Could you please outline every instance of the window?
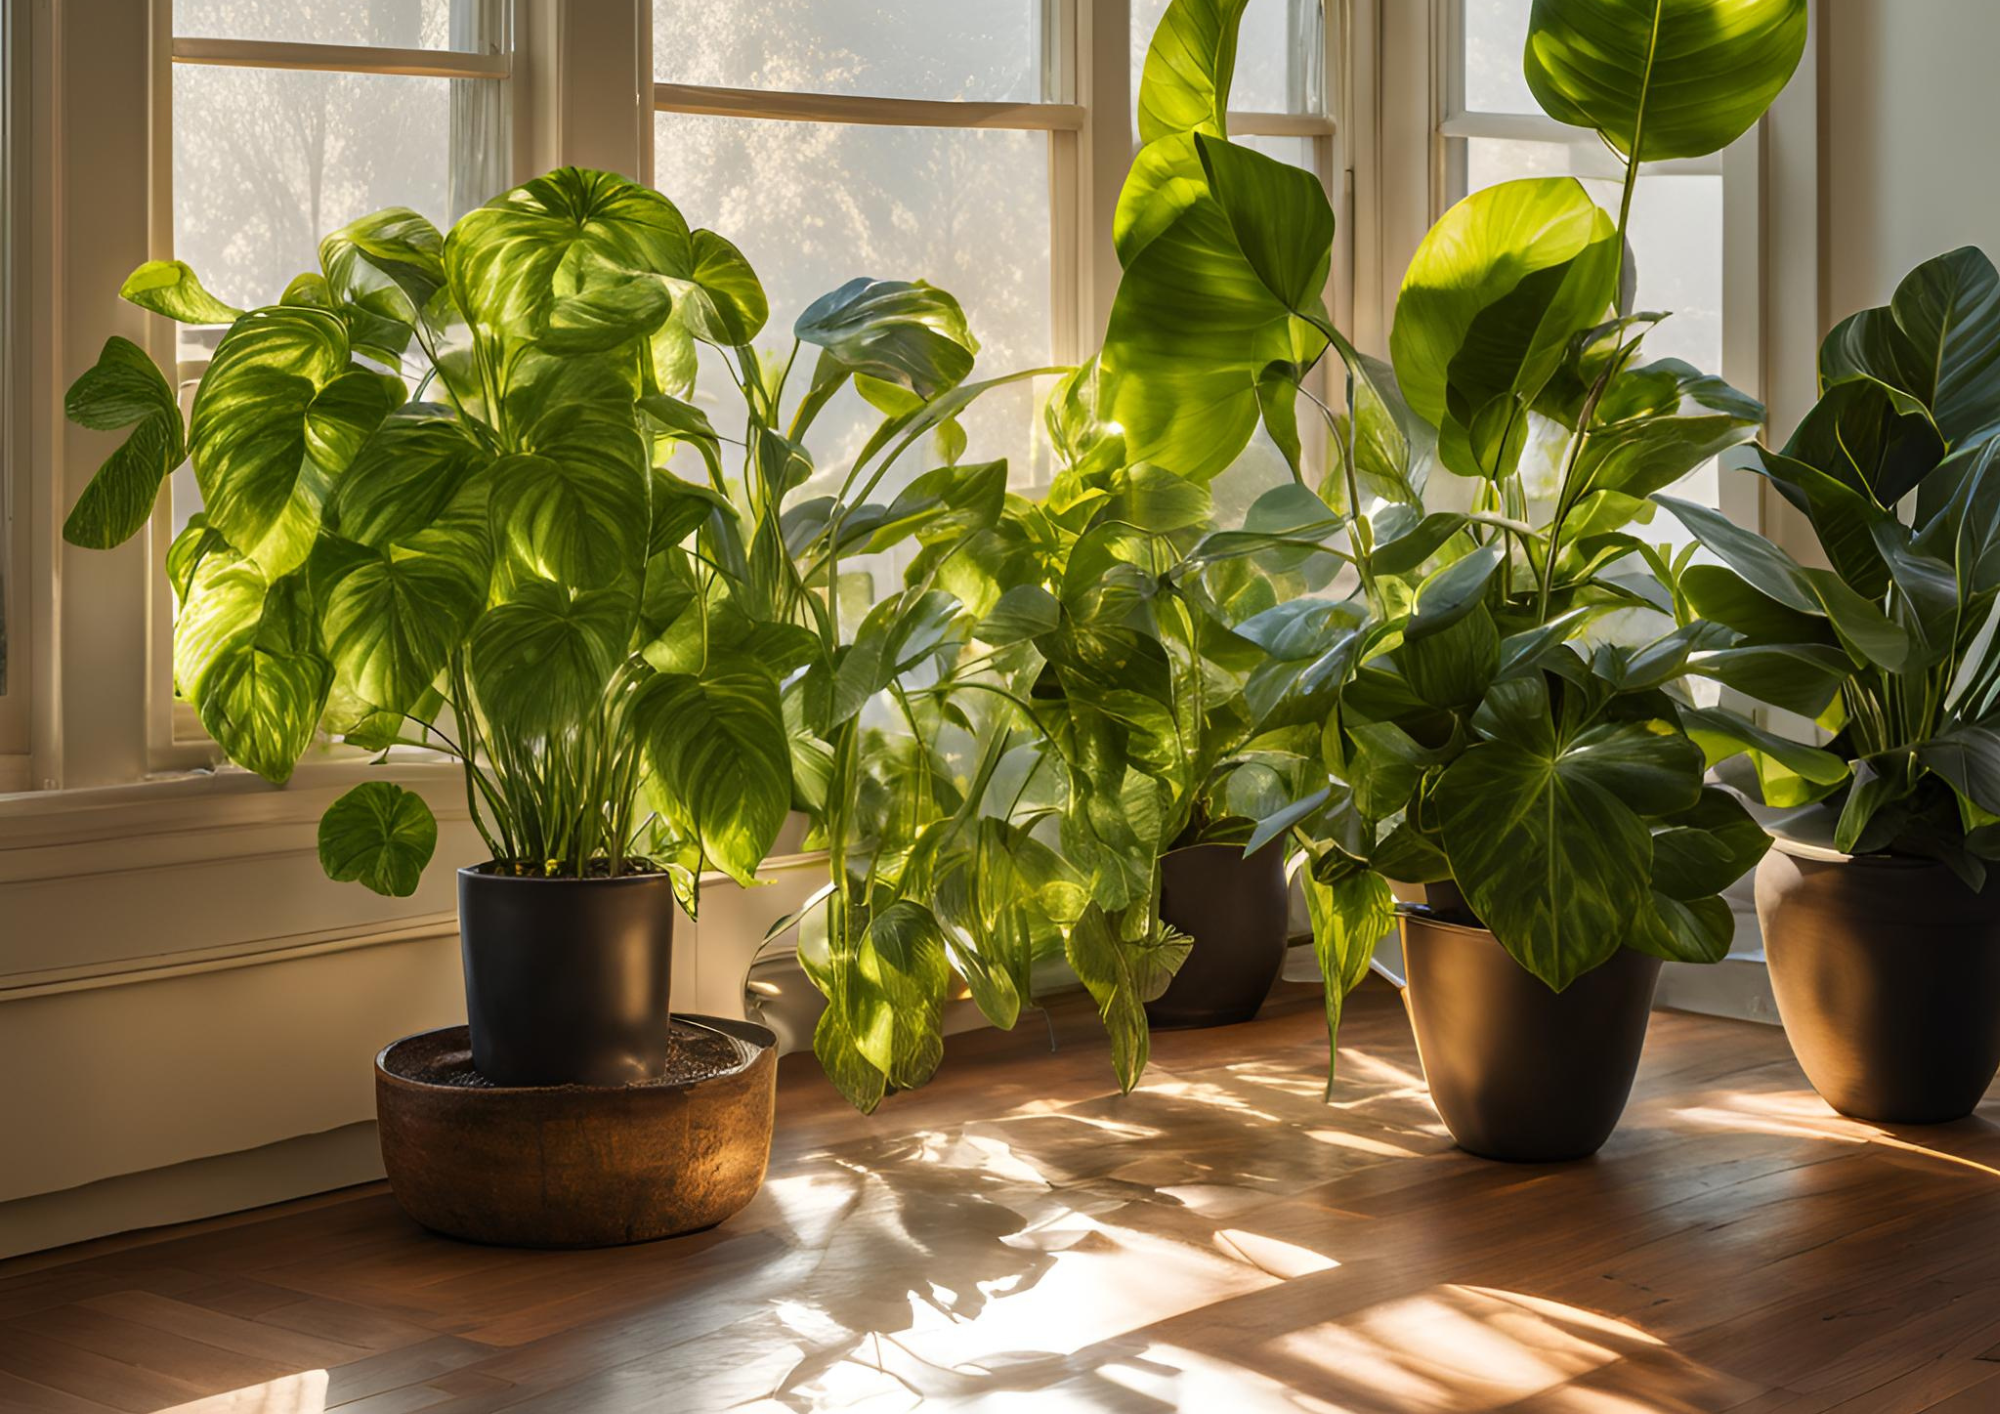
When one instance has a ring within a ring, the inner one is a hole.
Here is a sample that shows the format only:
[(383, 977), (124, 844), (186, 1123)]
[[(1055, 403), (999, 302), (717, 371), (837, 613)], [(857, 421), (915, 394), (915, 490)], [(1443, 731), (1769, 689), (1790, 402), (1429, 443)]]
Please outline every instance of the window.
[[(240, 308), (276, 303), (294, 275), (318, 268), (318, 240), (347, 221), (388, 206), (410, 206), (441, 227), (511, 184), (510, 3), (506, 0), (173, 0), (171, 255), (188, 263), (211, 292)], [(179, 326), (177, 356), (183, 397), (190, 397), (224, 328)], [(161, 548), (201, 507), (192, 468), (184, 465), (173, 476)], [(191, 709), (177, 703), (155, 721), (155, 746), (202, 739)]]
[[(1623, 165), (1596, 135), (1555, 122), (1542, 113), (1525, 83), (1522, 61), (1533, 0), (1451, 0), (1444, 110), (1438, 129), (1442, 147), (1443, 205), (1509, 179), (1555, 175), (1578, 177), (1599, 205), (1617, 212)], [(1636, 308), (1675, 312), (1646, 338), (1647, 358), (1677, 357), (1757, 394), (1760, 369), (1754, 359), (1737, 359), (1723, 311), (1749, 307), (1740, 297), (1724, 298), (1739, 273), (1726, 264), (1727, 222), (1738, 213), (1725, 210), (1725, 170), (1754, 155), (1755, 131), (1729, 152), (1699, 159), (1647, 164), (1635, 188), (1630, 239), (1637, 279)], [(1711, 462), (1674, 488), (1676, 494), (1750, 516), (1754, 526), (1755, 492), (1732, 486), (1726, 499), (1722, 472)], [(1659, 517), (1651, 529), (1664, 538), (1687, 539), (1671, 517)], [(1754, 282), (1754, 260), (1744, 273)]]
[[(1080, 158), (1086, 125), (1113, 123), (1132, 143), (1130, 97), (1165, 0), (1133, 0), (1128, 45), (1098, 48), (1095, 64), (1119, 68), (1114, 76), (1078, 73), (1080, 6), (1061, 0), (652, 0), (655, 70), (654, 182), (694, 224), (712, 227), (742, 247), (770, 294), (774, 340), (812, 299), (856, 275), (927, 279), (959, 296), (981, 345), (982, 375), (1076, 360), (1098, 342), (1102, 312), (1083, 296), (1079, 271), (1098, 248), (1125, 169), (1122, 161), (1084, 176)], [(1333, 165), (1319, 0), (1251, 0), (1243, 31), (1232, 134), (1329, 178)], [(1023, 384), (990, 393), (964, 418), (971, 457), (1007, 456), (1016, 485), (1035, 485), (1049, 473), (1038, 423), (1041, 388)], [(813, 440), (822, 476), (839, 475), (872, 429), (874, 416), (850, 389), (820, 417)], [(696, 397), (714, 412), (730, 408), (737, 394), (718, 368), (706, 371)], [(1078, 94), (1123, 94), (1111, 113), (1086, 111)]]
[(26, 783), (30, 714), (26, 689), (28, 609), (27, 598), (30, 517), (25, 506), (26, 429), (21, 388), (28, 362), (15, 353), (24, 333), (27, 286), (17, 223), (22, 207), (25, 86), (16, 75), (25, 58), (26, 6), (8, 6), (0, 16), (0, 790), (18, 789)]

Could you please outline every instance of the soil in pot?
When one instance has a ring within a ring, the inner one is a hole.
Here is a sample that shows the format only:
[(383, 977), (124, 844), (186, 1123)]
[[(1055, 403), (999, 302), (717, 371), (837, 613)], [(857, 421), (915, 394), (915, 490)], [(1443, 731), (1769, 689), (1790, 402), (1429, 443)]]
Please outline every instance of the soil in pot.
[(1156, 1029), (1185, 1029), (1234, 1024), (1252, 1019), (1265, 1001), (1283, 966), (1288, 941), (1289, 899), (1282, 846), (1275, 842), (1246, 859), (1239, 845), (1201, 844), (1172, 850), (1161, 858), (1161, 918), (1193, 939), (1188, 956), (1162, 995), (1145, 1006), (1149, 1024)]
[(504, 872), (504, 865), (459, 870), (461, 944), (473, 1065), (494, 1084), (506, 1086), (615, 1086), (662, 1077), (668, 1065), (670, 984), (675, 903), (670, 877), (662, 872), (583, 878), (554, 878)]
[(1884, 856), (1848, 857), (1780, 840), (1759, 865), (1754, 890), (1766, 959), (1782, 1021), (1792, 1048), (1813, 1087), (1840, 1113), (1865, 1120), (1902, 1123), (1938, 1123), (1963, 1117), (1978, 1105), (2000, 1068), (2000, 884), (1975, 894), (1942, 863)]
[(1411, 914), (1403, 918), (1405, 997), (1432, 1101), (1459, 1147), (1483, 1157), (1516, 1162), (1554, 1162), (1586, 1157), (1601, 1148), (1622, 1116), (1641, 1057), (1660, 961), (1625, 948), (1558, 994), (1515, 962), (1487, 930), (1467, 923)]

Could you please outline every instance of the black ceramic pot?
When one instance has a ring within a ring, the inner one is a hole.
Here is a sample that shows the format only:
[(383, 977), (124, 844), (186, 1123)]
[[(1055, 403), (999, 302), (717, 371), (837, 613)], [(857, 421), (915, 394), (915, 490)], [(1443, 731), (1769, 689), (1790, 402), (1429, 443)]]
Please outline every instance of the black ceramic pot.
[(1888, 857), (1823, 857), (1823, 852), (1795, 852), (1781, 841), (1763, 857), (1755, 878), (1756, 904), (1773, 991), (1791, 1047), (1812, 1085), (1837, 1111), (1856, 1118), (1899, 1123), (1933, 1123), (1961, 1118), (1977, 1106), (2000, 1067), (2000, 884), (1975, 894), (1941, 863)]
[(674, 900), (670, 878), (665, 873), (587, 879), (522, 877), (461, 868), (458, 875), (462, 954), (473, 1065), (486, 1079), (503, 1086), (620, 1086), (662, 1075), (666, 1062)]
[(1629, 1097), (1647, 1030), (1660, 960), (1624, 948), (1559, 994), (1515, 962), (1485, 928), (1408, 914), (1402, 920), (1407, 1005), (1426, 1079), (1436, 1108), (1459, 1147), (1483, 1157), (1518, 1162), (1551, 1162), (1581, 1158), (1597, 1152), (1615, 1128)]
[(1234, 1024), (1254, 1018), (1283, 967), (1288, 940), (1289, 898), (1282, 846), (1275, 842), (1246, 859), (1240, 846), (1216, 844), (1190, 846), (1168, 852), (1161, 859), (1161, 917), (1194, 940), (1188, 957), (1163, 994), (1145, 1006), (1150, 1026), (1156, 1029), (1184, 1029)]

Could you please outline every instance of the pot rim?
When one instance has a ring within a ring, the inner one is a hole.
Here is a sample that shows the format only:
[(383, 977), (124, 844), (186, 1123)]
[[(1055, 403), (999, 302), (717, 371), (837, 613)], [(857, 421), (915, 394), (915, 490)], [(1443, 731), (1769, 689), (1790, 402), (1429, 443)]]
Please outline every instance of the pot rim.
[[(775, 1033), (760, 1023), (695, 1013), (670, 1013), (670, 1020), (726, 1035), (754, 1046), (757, 1052), (740, 1068), (677, 1085), (660, 1083), (632, 1086), (597, 1086), (568, 1084), (548, 1086), (499, 1085), (491, 1082), (475, 1089), (418, 1080), (391, 1070), (386, 1063), (388, 1055), (401, 1045), (453, 1027), (423, 1029), (398, 1038), (381, 1047), (374, 1060), (376, 1082), (420, 1094), (468, 1095), (480, 1098), (561, 1091), (687, 1093), (721, 1082), (736, 1081), (768, 1061), (774, 1066), (778, 1042)], [(755, 1036), (739, 1035), (731, 1027), (755, 1031)]]
[(1772, 851), (1791, 857), (1820, 863), (1857, 865), (1862, 867), (1906, 870), (1949, 869), (1942, 861), (1922, 856), (1900, 855), (1884, 853), (1846, 854), (1831, 846), (1785, 837), (1772, 833)]
[(499, 861), (489, 859), (485, 864), (459, 867), (455, 872), (461, 880), (471, 878), (498, 884), (557, 885), (584, 885), (605, 886), (659, 883), (671, 885), (673, 875), (664, 868), (645, 873), (625, 874), (614, 876), (558, 876), (511, 874), (488, 872), (487, 866)]

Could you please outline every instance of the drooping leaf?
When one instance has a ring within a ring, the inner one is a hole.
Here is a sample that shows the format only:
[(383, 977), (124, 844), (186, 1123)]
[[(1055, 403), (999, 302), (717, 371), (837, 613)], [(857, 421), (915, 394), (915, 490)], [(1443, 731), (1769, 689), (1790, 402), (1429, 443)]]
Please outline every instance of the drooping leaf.
[(796, 320), (793, 335), (803, 342), (819, 346), (846, 368), (908, 389), (927, 401), (962, 382), (971, 371), (978, 346), (955, 297), (925, 282), (887, 281), (858, 277), (816, 300)]
[(390, 782), (369, 781), (348, 790), (326, 810), (318, 826), (318, 853), (324, 873), (335, 881), (358, 881), (374, 892), (391, 897), (410, 897), (415, 891), (436, 847), (437, 820), (420, 795)]
[(1131, 940), (1120, 937), (1109, 916), (1095, 903), (1088, 906), (1067, 935), (1064, 951), (1071, 966), (1093, 998), (1110, 1037), (1114, 1070), (1122, 1092), (1129, 1093), (1139, 1082), (1149, 1056), (1149, 1034), (1143, 1004), (1160, 993), (1188, 955), (1190, 939), (1170, 932)]
[(1395, 900), (1382, 876), (1368, 870), (1351, 870), (1332, 883), (1321, 883), (1308, 869), (1301, 879), (1311, 919), (1315, 953), (1322, 975), (1329, 1048), (1327, 1092), (1330, 1099), (1337, 1067), (1339, 1030), (1345, 999), (1366, 975), (1375, 946), (1395, 925)]
[(776, 677), (759, 660), (717, 655), (702, 673), (661, 674), (644, 684), (634, 711), (635, 725), (662, 784), (665, 810), (700, 846), (705, 857), (739, 883), (749, 887), (783, 824), (793, 797), (788, 736)]
[(128, 340), (112, 335), (96, 363), (71, 385), (65, 399), (65, 416), (82, 426), (100, 431), (132, 426), (133, 431), (102, 465), (64, 522), (64, 541), (87, 548), (109, 549), (129, 539), (149, 521), (161, 484), (186, 455), (180, 411), (171, 387), (148, 356)]

